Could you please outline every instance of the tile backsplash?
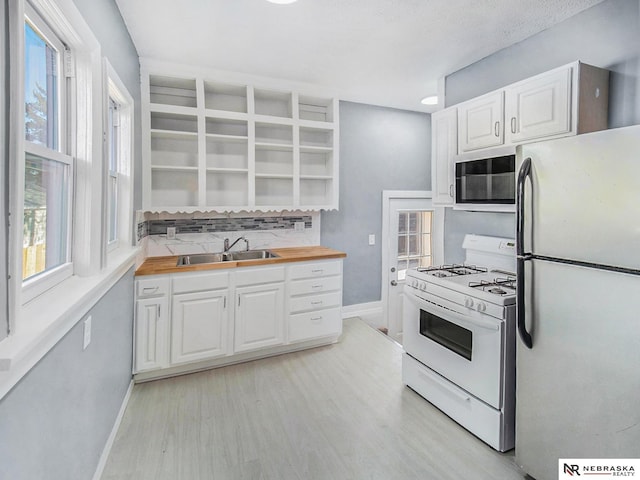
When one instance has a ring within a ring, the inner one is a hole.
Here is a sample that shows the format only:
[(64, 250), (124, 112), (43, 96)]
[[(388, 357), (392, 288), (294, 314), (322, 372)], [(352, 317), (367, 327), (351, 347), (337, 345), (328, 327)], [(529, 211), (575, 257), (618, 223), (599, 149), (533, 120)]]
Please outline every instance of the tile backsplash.
[[(251, 249), (271, 248), (295, 246), (320, 245), (320, 213), (285, 215), (271, 215), (261, 214), (257, 216), (243, 215), (232, 215), (207, 218), (200, 216), (193, 218), (185, 218), (179, 215), (173, 216), (169, 215), (145, 214), (138, 212), (137, 231), (138, 242), (143, 248), (145, 257), (218, 252), (222, 251), (225, 237), (232, 242), (242, 235), (248, 240)], [(167, 238), (167, 227), (175, 227), (175, 238)], [(239, 242), (233, 250), (245, 248), (245, 242)]]

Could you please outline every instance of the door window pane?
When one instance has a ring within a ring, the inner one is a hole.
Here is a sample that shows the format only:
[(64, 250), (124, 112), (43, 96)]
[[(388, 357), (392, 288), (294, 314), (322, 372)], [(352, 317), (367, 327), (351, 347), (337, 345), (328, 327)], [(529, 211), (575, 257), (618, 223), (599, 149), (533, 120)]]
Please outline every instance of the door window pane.
[(25, 22), (25, 140), (45, 146), (54, 150), (58, 150), (59, 123), (58, 112), (58, 84), (59, 52), (39, 34), (29, 22)]
[(25, 164), (24, 220), (23, 231), (23, 280), (67, 262), (68, 217), (69, 165), (58, 161), (43, 158), (27, 153)]
[(403, 280), (406, 276), (406, 272), (407, 268), (427, 267), (432, 265), (431, 225), (433, 215), (433, 211), (423, 211), (419, 212), (399, 212), (398, 257), (397, 256), (398, 273), (398, 279)]

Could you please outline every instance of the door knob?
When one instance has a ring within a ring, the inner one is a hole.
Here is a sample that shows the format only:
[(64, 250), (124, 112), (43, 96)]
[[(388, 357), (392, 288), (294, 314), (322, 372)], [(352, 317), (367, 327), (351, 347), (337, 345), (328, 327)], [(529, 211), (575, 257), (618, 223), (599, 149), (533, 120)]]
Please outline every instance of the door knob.
[(395, 280), (393, 280), (390, 282), (392, 286), (397, 286), (397, 281)]

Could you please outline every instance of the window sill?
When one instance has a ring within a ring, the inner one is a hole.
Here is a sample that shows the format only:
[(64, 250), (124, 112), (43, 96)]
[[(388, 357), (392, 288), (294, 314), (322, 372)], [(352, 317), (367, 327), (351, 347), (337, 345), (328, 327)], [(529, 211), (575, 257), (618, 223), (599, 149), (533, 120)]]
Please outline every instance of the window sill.
[(90, 277), (73, 276), (23, 306), (20, 312), (21, 324), (18, 330), (0, 342), (0, 399), (4, 397), (36, 363), (42, 359), (82, 318), (130, 268), (134, 266), (139, 249), (135, 248), (119, 249), (109, 255), (108, 266), (98, 274)]

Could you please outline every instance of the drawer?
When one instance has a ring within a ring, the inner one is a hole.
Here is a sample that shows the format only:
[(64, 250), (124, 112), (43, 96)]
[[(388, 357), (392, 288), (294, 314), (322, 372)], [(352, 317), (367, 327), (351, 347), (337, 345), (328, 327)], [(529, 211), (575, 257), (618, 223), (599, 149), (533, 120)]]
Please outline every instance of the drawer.
[(289, 316), (289, 342), (294, 342), (313, 339), (333, 335), (339, 335), (342, 331), (341, 308), (336, 308), (313, 312), (303, 313)]
[(342, 261), (333, 261), (310, 263), (290, 266), (290, 277), (292, 280), (319, 277), (323, 276), (340, 275), (342, 272)]
[(167, 295), (169, 291), (169, 277), (149, 277), (142, 279), (136, 279), (136, 290), (137, 298), (142, 298), (158, 296)]
[(289, 294), (293, 296), (300, 295), (318, 293), (341, 290), (342, 288), (342, 276), (332, 276), (330, 277), (321, 277), (316, 279), (312, 279), (292, 281), (290, 285)]
[(285, 278), (285, 267), (259, 267), (257, 268), (239, 268), (234, 271), (236, 278), (236, 286), (259, 284), (264, 283), (284, 282)]
[(195, 292), (228, 288), (229, 284), (229, 275), (228, 270), (224, 272), (208, 273), (200, 273), (196, 274), (192, 273), (187, 273), (176, 275), (172, 278), (173, 294), (180, 293)]
[(342, 300), (342, 292), (340, 291), (323, 294), (290, 298), (290, 312), (292, 313), (304, 311), (324, 309), (332, 307), (337, 307), (341, 306)]

